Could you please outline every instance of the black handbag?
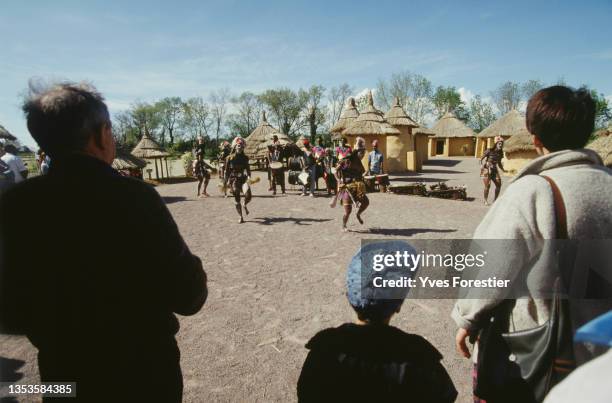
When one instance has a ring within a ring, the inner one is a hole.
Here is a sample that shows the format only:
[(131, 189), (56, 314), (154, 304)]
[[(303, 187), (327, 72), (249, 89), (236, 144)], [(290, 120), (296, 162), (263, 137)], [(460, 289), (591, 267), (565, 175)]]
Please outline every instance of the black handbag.
[[(481, 331), (479, 337), (477, 364), (477, 377), (473, 394), (489, 402), (541, 402), (552, 387), (565, 378), (575, 367), (573, 348), (573, 334), (568, 299), (561, 299), (562, 278), (556, 280), (549, 321), (535, 328), (514, 332), (508, 332), (508, 323), (515, 300), (507, 300), (497, 307), (486, 326)], [(564, 202), (556, 185), (549, 177), (544, 177), (550, 184), (554, 195), (558, 239), (567, 239), (567, 227)]]

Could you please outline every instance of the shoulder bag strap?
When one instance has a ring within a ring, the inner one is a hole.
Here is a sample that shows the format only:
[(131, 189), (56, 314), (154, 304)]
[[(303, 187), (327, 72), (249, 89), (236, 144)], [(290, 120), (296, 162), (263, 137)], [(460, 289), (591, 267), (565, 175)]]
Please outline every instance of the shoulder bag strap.
[(553, 193), (554, 205), (556, 220), (556, 229), (557, 239), (568, 239), (567, 223), (566, 208), (564, 200), (556, 183), (549, 176), (541, 175), (549, 184)]

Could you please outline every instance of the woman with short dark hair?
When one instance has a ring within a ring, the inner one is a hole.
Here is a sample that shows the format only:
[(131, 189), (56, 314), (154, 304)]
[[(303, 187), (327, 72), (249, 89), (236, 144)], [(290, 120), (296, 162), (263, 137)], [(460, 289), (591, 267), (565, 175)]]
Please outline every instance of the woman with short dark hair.
[[(587, 90), (553, 86), (539, 91), (528, 101), (526, 125), (532, 136), (535, 147), (540, 156), (532, 161), (519, 172), (506, 191), (491, 208), (474, 233), (473, 239), (513, 240), (500, 246), (498, 251), (487, 250), (490, 258), (499, 257), (494, 265), (489, 265), (486, 275), (500, 279), (523, 279), (527, 297), (513, 301), (512, 314), (505, 325), (509, 332), (531, 329), (549, 322), (551, 308), (550, 299), (542, 299), (544, 289), (550, 292), (559, 275), (558, 266), (547, 251), (547, 240), (563, 238), (574, 240), (612, 240), (612, 170), (604, 166), (600, 157), (594, 151), (583, 148), (594, 128), (595, 104)], [(467, 357), (471, 356), (466, 341), (470, 337), (474, 340), (504, 300), (506, 290), (497, 289), (485, 298), (474, 298), (470, 291), (466, 299), (458, 300), (451, 315), (460, 328), (456, 336), (457, 352)], [(573, 284), (598, 283), (601, 292), (597, 300), (571, 300), (572, 324), (578, 326), (612, 308), (611, 290), (589, 269), (572, 271)], [(579, 350), (576, 346), (574, 353), (578, 364), (589, 358), (588, 352)], [(610, 242), (589, 243), (592, 253), (604, 255), (604, 251), (593, 248)], [(514, 245), (522, 245), (524, 253), (513, 253)], [(525, 401), (518, 396), (506, 397), (513, 401)], [(589, 293), (579, 298), (594, 298)], [(492, 401), (491, 396), (480, 396)]]

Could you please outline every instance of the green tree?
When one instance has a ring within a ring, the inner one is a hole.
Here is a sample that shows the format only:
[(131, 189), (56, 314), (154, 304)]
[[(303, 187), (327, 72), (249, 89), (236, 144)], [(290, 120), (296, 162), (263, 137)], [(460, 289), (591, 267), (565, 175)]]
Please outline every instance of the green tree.
[(244, 138), (246, 137), (257, 127), (263, 106), (256, 94), (247, 91), (242, 93), (238, 96), (231, 99), (232, 106), (235, 112), (229, 115), (227, 119), (227, 126), (232, 135), (239, 135)]
[(469, 103), (469, 118), (467, 124), (477, 133), (483, 130), (495, 121), (496, 117), (492, 105), (483, 100), (480, 95), (476, 95)]
[(310, 136), (312, 141), (314, 141), (319, 127), (325, 123), (325, 106), (321, 104), (326, 90), (322, 85), (312, 85), (307, 91), (300, 90), (300, 97), (304, 96), (307, 99), (306, 104), (306, 118)]
[(259, 95), (260, 100), (269, 110), (272, 118), (282, 132), (293, 138), (296, 138), (303, 125), (302, 114), (307, 105), (308, 99), (308, 95), (306, 91), (301, 91), (297, 92), (285, 87), (275, 89), (270, 89)]
[(461, 98), (460, 94), (455, 87), (449, 86), (448, 87), (438, 86), (432, 98), (432, 100), (437, 118), (438, 120), (447, 113), (452, 112), (458, 116), (464, 117), (466, 114), (465, 106)]
[(589, 91), (595, 103), (595, 128), (598, 129), (607, 127), (612, 121), (612, 110), (610, 105), (608, 101), (603, 93), (598, 94), (596, 90), (583, 86), (583, 88)]
[(157, 106), (146, 102), (137, 102), (131, 106), (130, 113), (133, 124), (139, 130), (139, 139), (145, 134), (147, 134), (153, 138), (165, 143), (164, 131), (161, 122), (161, 115)]
[(182, 120), (182, 115), (184, 110), (183, 106), (183, 102), (180, 97), (166, 97), (156, 103), (155, 106), (159, 112), (161, 124), (165, 133), (168, 133), (169, 140), (169, 144), (173, 145), (175, 141), (176, 130)]

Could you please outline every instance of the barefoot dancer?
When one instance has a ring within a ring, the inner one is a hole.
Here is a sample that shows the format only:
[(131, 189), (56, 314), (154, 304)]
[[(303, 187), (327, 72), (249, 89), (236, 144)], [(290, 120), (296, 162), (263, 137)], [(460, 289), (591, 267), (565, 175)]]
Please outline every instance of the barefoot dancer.
[[(227, 159), (225, 178), (226, 182), (233, 191), (236, 209), (240, 217), (239, 223), (244, 223), (242, 211), (241, 199), (240, 195), (243, 190), (243, 186), (250, 178), (251, 173), (250, 170), (248, 157), (244, 153), (244, 149), (246, 145), (245, 140), (238, 136), (234, 141), (234, 151)], [(247, 205), (250, 201), (252, 196), (250, 188), (249, 188), (244, 195), (244, 211), (248, 216), (249, 212)]]
[(225, 169), (227, 161), (227, 157), (231, 154), (231, 146), (228, 141), (224, 141), (220, 146), (220, 151), (218, 155), (219, 178), (222, 182), (222, 189), (225, 197), (227, 197), (227, 184), (225, 180)]
[(495, 139), (495, 144), (493, 148), (487, 149), (480, 160), (481, 166), (481, 177), (483, 178), (484, 188), (484, 201), (485, 205), (488, 205), (488, 197), (491, 181), (495, 184), (495, 201), (498, 197), (501, 189), (501, 177), (498, 170), (498, 166), (503, 172), (506, 172), (502, 165), (503, 151), (503, 138), (498, 135)]
[(367, 208), (369, 204), (369, 200), (366, 194), (365, 185), (363, 178), (365, 170), (361, 161), (365, 154), (365, 140), (358, 137), (354, 151), (350, 152), (346, 152), (346, 150), (338, 150), (338, 156), (339, 160), (336, 173), (339, 185), (338, 196), (344, 208), (344, 213), (342, 223), (342, 228), (344, 232), (348, 231), (346, 226), (354, 203), (358, 208), (356, 216), (361, 225), (364, 223), (361, 215)]
[[(194, 161), (193, 166), (193, 174), (198, 180), (197, 197), (203, 196), (208, 198), (207, 188), (210, 178), (210, 174), (208, 169), (214, 169), (204, 161), (203, 154), (198, 154), (197, 160)], [(203, 193), (199, 194), (203, 183), (204, 187), (202, 192)]]
[[(275, 142), (268, 146), (268, 151), (267, 158), (271, 173), (271, 186), (273, 190), (273, 195), (277, 195), (276, 194), (277, 185), (280, 185), (283, 196), (286, 194), (285, 189), (285, 185), (284, 168), (282, 164), (283, 163), (282, 148), (279, 142)], [(277, 165), (280, 164), (280, 167)]]

